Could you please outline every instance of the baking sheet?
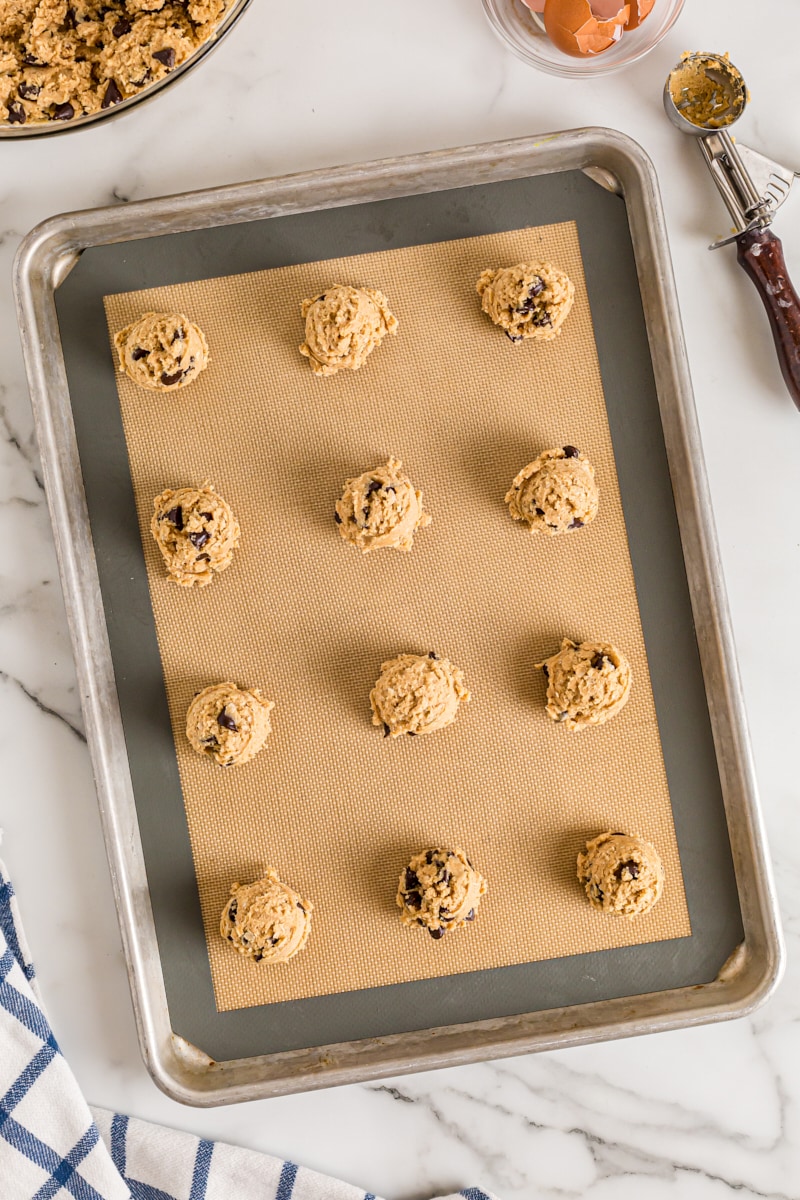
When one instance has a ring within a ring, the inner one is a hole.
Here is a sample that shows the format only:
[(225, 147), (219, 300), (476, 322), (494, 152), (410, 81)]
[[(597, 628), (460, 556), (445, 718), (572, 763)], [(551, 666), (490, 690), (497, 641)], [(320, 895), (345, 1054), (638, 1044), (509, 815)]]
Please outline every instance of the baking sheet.
[[(173, 1027), (219, 1058), (389, 1033), (711, 980), (742, 933), (714, 757), (624, 207), (576, 172), (557, 175), (376, 203), (343, 213), (333, 210), (137, 243), (135, 256), (125, 246), (90, 249), (57, 296), (85, 483), (103, 588)], [(132, 500), (105, 332), (98, 338), (103, 293), (325, 257), (326, 251), (355, 252), (452, 238), (452, 234), (520, 228), (534, 211), (538, 220), (578, 219), (629, 537), (692, 922), (692, 938), (460, 976), (457, 992), (431, 980), (214, 1016), (208, 974), (197, 952), (199, 923), (191, 895), (192, 871), (182, 813), (166, 800), (178, 784), (172, 744), (158, 741), (164, 685), (153, 667), (152, 623)]]

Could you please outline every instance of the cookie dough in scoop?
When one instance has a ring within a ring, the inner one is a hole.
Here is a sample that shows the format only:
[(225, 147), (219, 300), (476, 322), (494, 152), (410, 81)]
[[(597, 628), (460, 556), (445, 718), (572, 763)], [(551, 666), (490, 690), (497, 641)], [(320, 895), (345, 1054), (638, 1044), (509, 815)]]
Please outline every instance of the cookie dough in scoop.
[(114, 341), (119, 357), (119, 368), (136, 383), (151, 390), (175, 391), (190, 384), (208, 366), (209, 350), (204, 333), (183, 314), (148, 312), (115, 335)]
[(470, 697), (462, 672), (448, 661), (432, 651), (426, 655), (402, 654), (381, 664), (381, 674), (369, 696), (373, 714), (372, 724), (384, 728), (384, 736), (394, 738), (404, 735), (420, 735), (433, 733), (450, 725), (455, 720), (461, 704), (468, 702)]
[(597, 514), (599, 502), (599, 490), (596, 482), (594, 469), (587, 456), (573, 446), (567, 446), (544, 451), (517, 475), (505, 497), (512, 519), (526, 523), (531, 531), (537, 531), (553, 536), (565, 532), (577, 530), (589, 524)]
[(648, 842), (637, 836), (606, 832), (587, 842), (586, 849), (577, 856), (577, 874), (591, 904), (602, 911), (631, 918), (648, 912), (661, 897), (664, 881), (664, 870), (656, 849)]
[(342, 369), (357, 370), (388, 333), (395, 334), (399, 323), (390, 310), (387, 298), (380, 291), (340, 284), (333, 284), (323, 292), (302, 302), (301, 313), (305, 321), (305, 341), (300, 347), (300, 353), (307, 357), (314, 373), (323, 376), (333, 375)]
[(547, 716), (572, 731), (604, 723), (620, 712), (627, 701), (630, 692), (632, 673), (630, 665), (618, 649), (609, 643), (593, 642), (575, 643), (569, 639), (564, 639), (558, 652), (539, 665), (548, 679), (546, 706)]
[(548, 263), (534, 262), (483, 271), (476, 286), (481, 298), (483, 312), (515, 343), (529, 338), (549, 342), (557, 336), (573, 305), (575, 290), (572, 282), (565, 273)]
[(232, 884), (230, 897), (223, 910), (220, 923), (221, 936), (232, 944), (238, 953), (257, 962), (274, 963), (286, 963), (305, 946), (310, 933), (312, 904), (303, 899), (280, 879), (276, 871), (269, 868), (261, 878), (247, 885)]
[(423, 512), (421, 491), (417, 490), (401, 469), (403, 463), (391, 457), (387, 463), (359, 476), (346, 480), (342, 497), (336, 504), (334, 516), (341, 535), (347, 542), (364, 552), (383, 547), (406, 551), (412, 550), (414, 532), (431, 523), (431, 517)]
[(451, 929), (462, 929), (475, 918), (481, 899), (487, 890), (487, 883), (461, 849), (427, 849), (413, 857), (400, 876), (396, 901), (401, 910), (402, 924), (424, 927), (433, 939), (439, 939)]
[(194, 697), (187, 712), (186, 725), (187, 738), (198, 753), (209, 756), (222, 766), (241, 765), (253, 759), (263, 747), (271, 731), (270, 714), (275, 702), (266, 699), (258, 688), (241, 689), (231, 682), (224, 682), (206, 687)]
[(169, 578), (183, 587), (205, 586), (212, 582), (214, 575), (224, 571), (231, 563), (240, 538), (239, 525), (228, 504), (209, 483), (205, 482), (200, 486), (166, 490), (154, 499), (154, 512), (151, 521), (151, 531), (164, 560)]

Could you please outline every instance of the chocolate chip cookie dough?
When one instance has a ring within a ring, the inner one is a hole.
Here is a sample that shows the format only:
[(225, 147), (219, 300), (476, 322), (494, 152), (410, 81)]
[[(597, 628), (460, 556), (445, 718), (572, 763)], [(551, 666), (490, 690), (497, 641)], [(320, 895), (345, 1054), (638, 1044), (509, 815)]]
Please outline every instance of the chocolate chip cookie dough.
[(381, 664), (381, 674), (370, 694), (370, 701), (373, 713), (372, 724), (383, 728), (385, 737), (413, 736), (433, 733), (454, 723), (460, 706), (471, 699), (461, 670), (432, 651), (426, 655), (402, 654)]
[(580, 730), (588, 726), (603, 724), (617, 714), (626, 703), (630, 692), (632, 673), (630, 665), (618, 649), (609, 643), (595, 642), (575, 643), (569, 639), (564, 639), (558, 652), (537, 666), (543, 670), (548, 680), (546, 706), (548, 716), (570, 730)]
[(269, 867), (262, 878), (246, 885), (232, 884), (230, 897), (223, 910), (220, 923), (220, 931), (223, 938), (230, 942), (238, 953), (257, 962), (286, 963), (305, 946), (310, 934), (312, 905), (280, 880), (276, 871)]
[(517, 343), (525, 339), (551, 341), (557, 336), (573, 305), (575, 288), (567, 275), (550, 264), (537, 262), (483, 271), (476, 286), (482, 301), (482, 309), (510, 340)]
[(587, 842), (585, 851), (578, 854), (577, 875), (591, 904), (602, 911), (631, 918), (648, 912), (657, 902), (662, 894), (664, 882), (664, 870), (656, 849), (648, 842), (639, 837), (607, 832)]
[(168, 577), (182, 587), (205, 586), (212, 582), (214, 575), (224, 571), (231, 563), (240, 538), (239, 525), (227, 502), (207, 482), (196, 488), (167, 489), (154, 499), (154, 512), (151, 521), (151, 531), (166, 564)]
[(384, 547), (405, 551), (412, 550), (414, 532), (431, 523), (431, 517), (423, 512), (421, 491), (417, 490), (402, 470), (402, 462), (391, 457), (385, 464), (346, 481), (341, 499), (336, 502), (334, 517), (344, 540), (366, 553), (373, 549)]
[(375, 347), (379, 346), (387, 333), (396, 333), (399, 320), (390, 312), (388, 299), (379, 291), (367, 288), (363, 289), (341, 284), (332, 284), (329, 288), (310, 299), (302, 300), (301, 313), (305, 321), (305, 341), (299, 348), (301, 354), (307, 357), (314, 373), (321, 376), (333, 375), (342, 369), (358, 370)]
[(205, 688), (194, 697), (187, 711), (186, 724), (186, 736), (197, 753), (212, 757), (218, 764), (225, 767), (247, 763), (254, 758), (263, 747), (271, 731), (270, 714), (275, 702), (266, 699), (258, 688), (241, 689), (231, 682), (222, 682)]
[(66, 120), (112, 107), (160, 79), (188, 58), (213, 35), (231, 0), (103, 0), (5, 0), (0, 7), (0, 123), (16, 125)]
[(572, 445), (544, 451), (534, 460), (522, 469), (513, 481), (505, 497), (512, 519), (526, 522), (531, 531), (538, 531), (552, 536), (579, 529), (589, 524), (597, 514), (599, 502), (599, 490), (596, 482), (594, 469), (587, 456)]
[(209, 359), (208, 343), (202, 331), (183, 314), (148, 312), (115, 335), (114, 341), (119, 357), (119, 369), (140, 386), (156, 391), (175, 391), (190, 384), (207, 366)]
[(461, 929), (475, 918), (481, 899), (487, 890), (487, 883), (460, 848), (451, 850), (436, 848), (425, 850), (413, 857), (400, 876), (396, 901), (401, 910), (401, 921), (406, 925), (424, 927), (432, 938), (439, 939), (452, 929)]

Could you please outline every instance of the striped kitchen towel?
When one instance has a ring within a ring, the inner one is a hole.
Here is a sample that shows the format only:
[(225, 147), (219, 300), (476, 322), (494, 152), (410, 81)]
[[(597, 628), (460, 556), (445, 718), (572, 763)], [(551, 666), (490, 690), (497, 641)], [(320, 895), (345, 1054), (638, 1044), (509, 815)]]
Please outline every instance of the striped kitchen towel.
[[(0, 1200), (193, 1200), (377, 1200), (360, 1189), (267, 1155), (196, 1137), (100, 1109), (90, 1109), (60, 1051), (43, 1008), (31, 958), (20, 923), (16, 897), (4, 867), (0, 861)], [(471, 1187), (457, 1194), (466, 1200), (494, 1200), (485, 1192)]]

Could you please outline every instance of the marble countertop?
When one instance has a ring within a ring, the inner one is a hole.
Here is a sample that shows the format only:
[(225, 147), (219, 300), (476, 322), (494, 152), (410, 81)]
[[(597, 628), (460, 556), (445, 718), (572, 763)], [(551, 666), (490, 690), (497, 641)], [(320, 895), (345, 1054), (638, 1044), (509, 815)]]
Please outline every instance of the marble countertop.
[[(800, 829), (795, 762), (800, 642), (795, 634), (800, 575), (797, 490), (800, 419), (783, 387), (761, 303), (728, 248), (710, 255), (705, 248), (729, 223), (697, 153), (665, 120), (659, 99), (663, 78), (684, 49), (729, 50), (751, 85), (752, 104), (736, 132), (761, 151), (800, 169), (800, 7), (795, 0), (689, 0), (677, 27), (648, 58), (619, 75), (575, 83), (539, 74), (506, 53), (484, 20), (479, 0), (407, 0), (404, 6), (353, 0), (340, 9), (318, 0), (283, 5), (258, 0), (208, 63), (153, 103), (110, 123), (73, 135), (0, 145), (0, 735), (2, 851), (18, 893), (55, 1032), (90, 1102), (273, 1153), (347, 1179), (391, 1200), (414, 1200), (473, 1184), (491, 1189), (506, 1200), (580, 1197), (715, 1200), (730, 1196), (800, 1198), (800, 1014), (798, 992)], [(182, 1108), (155, 1089), (140, 1059), (100, 827), (14, 315), (10, 278), (14, 250), (28, 228), (53, 213), (324, 166), (589, 124), (617, 127), (644, 145), (659, 171), (762, 798), (788, 942), (788, 971), (775, 997), (752, 1018), (732, 1023), (208, 1111)], [(800, 192), (789, 199), (775, 225), (800, 279)]]

